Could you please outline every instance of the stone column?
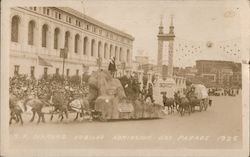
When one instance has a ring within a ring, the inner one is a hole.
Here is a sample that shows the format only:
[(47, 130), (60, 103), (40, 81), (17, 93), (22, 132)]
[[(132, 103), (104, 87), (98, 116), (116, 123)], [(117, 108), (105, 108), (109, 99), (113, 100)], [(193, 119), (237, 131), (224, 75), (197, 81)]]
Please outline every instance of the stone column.
[(68, 46), (68, 58), (71, 59), (73, 58), (75, 52), (74, 51), (74, 36), (73, 32), (70, 32), (69, 40), (68, 43), (69, 41)]
[(65, 38), (65, 30), (62, 26), (62, 28), (60, 28), (58, 40), (58, 48), (59, 50), (64, 48)]
[(104, 59), (104, 42), (101, 42), (100, 49), (100, 56), (102, 59), (103, 61)]
[(91, 45), (91, 37), (90, 39), (87, 35), (86, 49), (86, 55), (88, 59), (91, 55), (90, 49)]
[(157, 66), (157, 70), (159, 73), (163, 73), (162, 70), (162, 64), (163, 50), (163, 40), (158, 39), (158, 51)]
[(173, 50), (174, 42), (175, 41), (171, 40), (169, 42), (169, 47), (168, 62), (168, 76), (169, 78), (173, 78)]
[[(37, 42), (37, 46), (41, 52), (42, 48), (42, 26), (43, 22), (39, 19), (37, 23), (36, 22), (37, 32), (37, 40), (38, 38)], [(43, 54), (43, 51), (42, 52)]]
[(81, 59), (83, 56), (83, 35), (79, 33), (80, 37), (79, 36), (78, 47), (78, 54), (77, 54)]
[(49, 53), (53, 55), (54, 53), (54, 34), (55, 26), (52, 24), (51, 23), (49, 30), (49, 35), (48, 33), (49, 37), (49, 41), (48, 41), (50, 46), (49, 49), (50, 52)]
[(19, 22), (21, 21), (19, 21), (18, 37), (18, 42), (22, 44), (19, 45), (26, 45), (24, 46), (28, 45), (28, 31), (29, 19), (25, 16), (24, 15), (23, 19), (19, 19), (24, 21)]
[[(98, 51), (97, 53), (98, 45), (98, 41), (94, 38), (93, 51), (93, 57), (96, 58), (98, 57)], [(91, 44), (91, 46), (92, 46), (92, 45)]]
[(132, 66), (132, 56), (133, 50), (131, 46), (130, 51), (130, 52), (129, 56), (130, 54), (129, 59), (130, 66)]

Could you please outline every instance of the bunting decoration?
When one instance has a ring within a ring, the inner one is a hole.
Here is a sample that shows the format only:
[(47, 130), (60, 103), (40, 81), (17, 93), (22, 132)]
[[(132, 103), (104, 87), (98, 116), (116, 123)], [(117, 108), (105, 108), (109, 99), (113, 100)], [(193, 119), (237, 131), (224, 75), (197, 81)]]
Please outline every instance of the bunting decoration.
[[(194, 62), (193, 64), (195, 64), (195, 60), (203, 59), (207, 59), (210, 53), (214, 53), (210, 55), (214, 55), (218, 56), (217, 59), (221, 59), (230, 61), (241, 62), (240, 37), (238, 38), (228, 40), (220, 41), (192, 41), (183, 39), (176, 37), (176, 39), (174, 43), (174, 64), (177, 66), (185, 67), (187, 61)], [(163, 59), (162, 57), (163, 64), (168, 64), (168, 44), (167, 44), (165, 45), (164, 46), (165, 51), (163, 54)]]

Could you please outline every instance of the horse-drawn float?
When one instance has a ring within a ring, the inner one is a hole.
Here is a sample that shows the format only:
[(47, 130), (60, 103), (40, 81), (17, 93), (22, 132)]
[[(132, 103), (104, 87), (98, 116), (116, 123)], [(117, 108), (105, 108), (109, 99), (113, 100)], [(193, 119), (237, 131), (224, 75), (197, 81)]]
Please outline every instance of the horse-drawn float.
[[(135, 99), (128, 99), (125, 93), (124, 88), (119, 80), (112, 77), (108, 71), (100, 70), (93, 73), (90, 77), (88, 81), (89, 87), (89, 95), (88, 99), (92, 108), (95, 112), (94, 117), (103, 121), (111, 120), (130, 119), (158, 118), (164, 115), (162, 111), (164, 106), (155, 103), (147, 102), (142, 99), (138, 97)], [(130, 87), (125, 86), (129, 89)]]
[(202, 110), (206, 111), (208, 106), (210, 105), (211, 107), (212, 102), (209, 98), (208, 94), (208, 90), (207, 89), (204, 85), (200, 84), (192, 84), (191, 87), (191, 92), (189, 92), (193, 94), (189, 94), (188, 97), (190, 101), (190, 106), (191, 104), (192, 109), (195, 109), (196, 105), (197, 106), (199, 107), (199, 111), (203, 111)]

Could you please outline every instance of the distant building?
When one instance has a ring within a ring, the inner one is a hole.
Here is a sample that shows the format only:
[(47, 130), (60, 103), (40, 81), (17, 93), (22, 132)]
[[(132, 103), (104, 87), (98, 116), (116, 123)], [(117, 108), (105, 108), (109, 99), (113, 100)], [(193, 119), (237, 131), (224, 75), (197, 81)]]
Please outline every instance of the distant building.
[[(110, 58), (115, 57), (118, 69), (121, 70), (122, 64), (126, 65), (128, 68), (132, 66), (132, 56), (133, 42), (134, 38), (132, 36), (83, 14), (70, 8), (64, 7), (15, 7), (10, 9), (10, 21), (9, 21), (11, 28), (10, 36), (11, 41), (10, 48), (10, 76), (17, 74), (27, 74), (37, 77), (48, 74), (62, 74), (62, 59), (60, 56), (60, 49), (65, 48), (67, 49), (68, 56), (65, 62), (65, 75), (80, 75), (84, 72), (90, 72), (96, 70), (99, 62), (102, 68), (107, 68)], [(100, 62), (97, 61), (98, 58), (102, 58)]]
[(146, 73), (149, 71), (155, 71), (156, 67), (156, 65), (152, 64), (148, 64), (150, 63), (141, 65), (140, 64), (140, 68)]
[(141, 65), (149, 64), (149, 57), (147, 56), (135, 56), (135, 61)]
[(241, 64), (230, 61), (225, 61), (207, 60), (197, 60), (196, 63), (197, 73), (197, 77), (198, 77), (202, 78), (203, 82), (208, 86), (213, 87), (225, 87), (223, 88), (237, 87), (235, 88), (241, 87), (241, 79), (242, 81), (241, 74)]
[(136, 61), (132, 61), (132, 68), (131, 68), (133, 72), (135, 72), (139, 70), (140, 70), (140, 64)]

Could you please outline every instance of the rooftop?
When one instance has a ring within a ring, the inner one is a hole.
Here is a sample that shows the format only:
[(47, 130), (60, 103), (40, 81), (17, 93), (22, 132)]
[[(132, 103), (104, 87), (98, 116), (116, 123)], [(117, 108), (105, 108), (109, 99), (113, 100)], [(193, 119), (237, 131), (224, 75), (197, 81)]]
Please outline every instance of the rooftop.
[(99, 21), (78, 11), (68, 7), (56, 7), (56, 8), (68, 13), (69, 13), (77, 17), (87, 21), (93, 24), (103, 28), (104, 29), (106, 29), (110, 31), (118, 34), (125, 37), (129, 38), (130, 40), (134, 40), (134, 37), (131, 35), (124, 32), (113, 27)]
[[(238, 63), (236, 62), (231, 61), (219, 60), (196, 60), (196, 62), (211, 62), (224, 63)], [(240, 63), (239, 62), (239, 64), (240, 64)]]

